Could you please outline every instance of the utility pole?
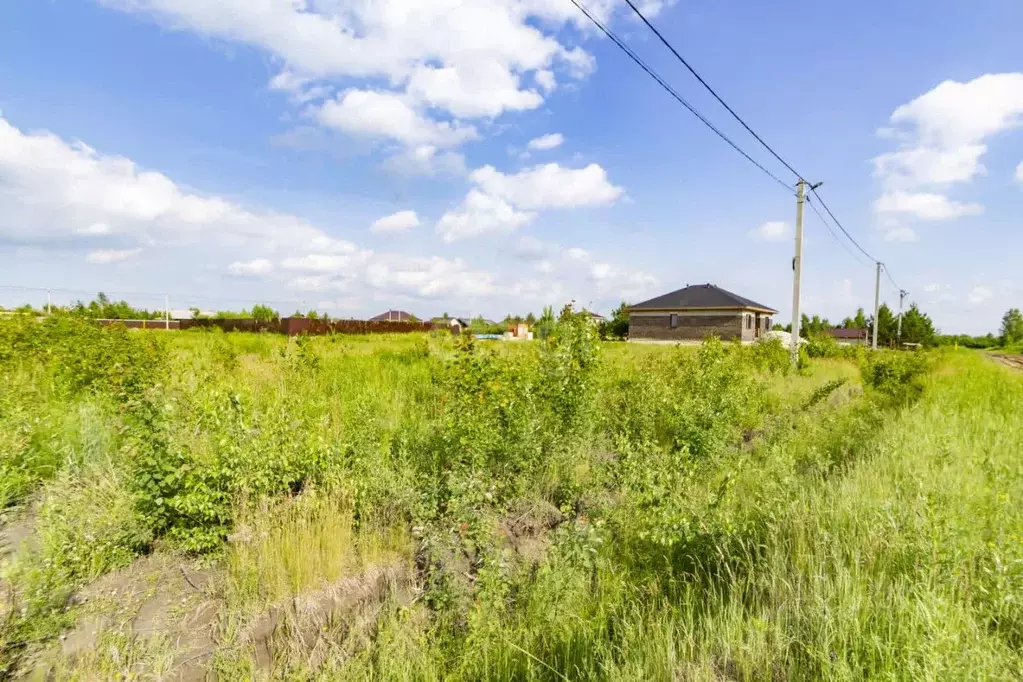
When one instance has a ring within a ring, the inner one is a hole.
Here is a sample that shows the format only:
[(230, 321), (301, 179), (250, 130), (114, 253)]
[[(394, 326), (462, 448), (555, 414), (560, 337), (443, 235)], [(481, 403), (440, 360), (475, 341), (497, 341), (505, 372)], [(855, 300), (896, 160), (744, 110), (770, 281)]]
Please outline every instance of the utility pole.
[[(800, 324), (801, 320), (800, 307), (800, 292), (802, 257), (802, 244), (804, 204), (806, 200), (806, 191), (808, 184), (804, 179), (800, 178), (796, 184), (797, 210), (795, 234), (795, 254), (793, 260), (793, 316), (791, 336), (791, 353), (793, 365), (798, 362), (798, 354), (800, 339)], [(821, 186), (822, 181), (808, 187), (811, 192)]]
[(873, 328), (872, 349), (877, 351), (878, 331), (879, 299), (880, 280), (882, 263), (876, 262), (875, 299), (873, 321)]
[(795, 254), (793, 260), (793, 303), (792, 307), (793, 317), (791, 328), (791, 355), (794, 366), (798, 361), (800, 326), (800, 293), (803, 223), (806, 182), (800, 177), (796, 185), (797, 208), (795, 228)]
[(170, 330), (169, 323), (170, 318), (169, 315), (169, 296), (165, 296), (165, 330)]
[(905, 297), (909, 292), (905, 290), (900, 290), (899, 295), (900, 295), (899, 312), (897, 326), (897, 338), (900, 344), (901, 342), (901, 327), (902, 323), (903, 301)]
[(46, 307), (47, 311), (47, 315), (51, 315), (51, 294), (50, 289), (47, 289), (47, 305)]

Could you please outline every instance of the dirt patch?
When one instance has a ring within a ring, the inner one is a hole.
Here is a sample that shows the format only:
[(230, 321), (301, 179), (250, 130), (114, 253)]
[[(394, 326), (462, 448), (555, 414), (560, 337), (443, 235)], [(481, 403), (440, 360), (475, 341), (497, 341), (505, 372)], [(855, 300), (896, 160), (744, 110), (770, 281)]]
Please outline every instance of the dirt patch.
[(312, 592), (305, 593), (273, 606), (251, 621), (241, 636), (242, 644), (249, 648), (257, 667), (266, 672), (299, 655), (310, 668), (315, 669), (338, 647), (346, 648), (349, 654), (361, 645), (355, 640), (369, 639), (375, 634), (376, 622), (383, 604), (388, 600), (402, 604), (411, 603), (414, 593), (411, 571), (406, 565), (371, 566), (360, 575), (343, 579)]
[[(156, 555), (139, 559), (130, 566), (102, 577), (73, 595), (70, 602), (82, 612), (75, 627), (61, 635), (58, 649), (44, 652), (35, 666), (36, 676), (53, 676), (54, 669), (74, 664), (81, 657), (94, 652), (106, 632), (124, 633), (131, 641), (147, 638), (158, 640), (172, 653), (168, 672), (160, 675), (160, 679), (193, 682), (205, 680), (215, 651), (221, 605), (210, 589), (212, 571), (196, 562), (175, 556)], [(142, 659), (134, 672), (142, 676), (155, 674), (148, 667), (148, 662)]]
[[(36, 515), (32, 509), (18, 513), (9, 513), (0, 515), (0, 569), (14, 562), (20, 554), (30, 552), (35, 548), (36, 542), (35, 533)], [(5, 618), (14, 606), (15, 597), (13, 588), (9, 582), (2, 577), (3, 573), (0, 570), (0, 621)]]
[(26, 514), (19, 517), (0, 517), (0, 563), (12, 559), (14, 555), (23, 551), (30, 551), (34, 544), (33, 538), (35, 527), (35, 516), (31, 514)]
[(1023, 355), (1007, 355), (995, 353), (989, 353), (988, 355), (998, 363), (1015, 370), (1019, 371), (1023, 371)]
[(58, 643), (27, 661), (25, 669), (30, 679), (59, 679), (72, 673), (87, 676), (105, 668), (97, 661), (107, 655), (112, 636), (138, 651), (156, 652), (132, 661), (126, 675), (177, 682), (199, 682), (215, 679), (214, 658), (224, 645), (270, 677), (297, 661), (313, 670), (329, 656), (335, 661), (341, 653), (355, 651), (376, 634), (377, 620), (385, 603), (410, 604), (414, 595), (411, 569), (402, 565), (373, 566), (356, 576), (346, 578), (279, 603), (254, 617), (240, 631), (231, 629), (225, 604), (219, 595), (222, 583), (216, 572), (196, 561), (173, 555), (155, 555), (137, 560), (133, 565), (103, 576), (71, 597), (70, 605), (79, 612), (75, 626), (61, 635)]
[(522, 500), (512, 504), (507, 515), (503, 518), (498, 527), (497, 534), (520, 559), (530, 565), (535, 565), (542, 561), (546, 554), (550, 544), (549, 534), (567, 518), (560, 510), (544, 500)]

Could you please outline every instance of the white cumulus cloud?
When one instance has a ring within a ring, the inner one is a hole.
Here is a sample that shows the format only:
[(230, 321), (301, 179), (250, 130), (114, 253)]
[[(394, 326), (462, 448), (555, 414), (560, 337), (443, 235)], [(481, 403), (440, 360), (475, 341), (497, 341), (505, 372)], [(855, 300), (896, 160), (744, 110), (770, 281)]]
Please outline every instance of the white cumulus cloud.
[(528, 148), (534, 150), (549, 150), (560, 146), (564, 141), (563, 135), (559, 133), (550, 133), (530, 140), (528, 144)]
[(917, 241), (918, 237), (915, 231), (911, 228), (907, 226), (895, 226), (888, 229), (884, 234), (885, 241), (896, 242), (905, 242), (905, 243)]
[(111, 234), (111, 229), (108, 224), (101, 222), (96, 222), (85, 226), (75, 227), (73, 231), (77, 234), (96, 236)]
[(274, 267), (271, 261), (262, 258), (248, 261), (238, 261), (231, 263), (228, 267), (228, 272), (233, 275), (241, 277), (258, 277), (267, 275), (273, 272)]
[(949, 220), (983, 211), (979, 204), (952, 200), (946, 193), (950, 186), (969, 182), (988, 173), (981, 160), (987, 152), (989, 139), (1000, 133), (1023, 126), (1023, 73), (984, 74), (967, 82), (944, 81), (929, 91), (895, 109), (890, 118), (891, 127), (878, 130), (880, 136), (899, 141), (899, 148), (874, 157), (874, 173), (883, 185), (883, 193), (874, 206), (880, 212), (902, 212), (921, 220)]
[(101, 265), (125, 261), (137, 255), (141, 252), (141, 248), (134, 248), (132, 249), (99, 249), (89, 251), (86, 256), (86, 260), (88, 263)]
[(992, 298), (995, 295), (991, 288), (983, 285), (975, 285), (972, 289), (967, 299), (973, 304), (981, 304)]
[[(375, 0), (371, 2), (332, 0), (97, 0), (100, 4), (154, 21), (173, 30), (184, 30), (219, 40), (251, 46), (268, 54), (282, 69), (270, 82), (271, 89), (288, 93), (298, 107), (327, 98), (340, 85), (399, 99), (412, 111), (402, 111), (394, 104), (374, 103), (386, 116), (376, 127), (365, 119), (369, 102), (348, 102), (348, 106), (332, 105), (319, 115), (319, 120), (351, 134), (392, 136), (400, 142), (411, 136), (420, 144), (424, 137), (444, 137), (452, 147), (473, 137), (430, 130), (447, 122), (447, 117), (492, 119), (507, 111), (535, 110), (556, 87), (558, 78), (581, 78), (594, 71), (594, 59), (584, 48), (566, 43), (573, 33), (562, 30), (570, 24), (582, 30), (585, 38), (594, 36), (584, 17), (571, 4), (544, 0)], [(605, 21), (628, 10), (620, 0), (596, 0), (590, 8)], [(661, 2), (641, 3), (651, 14), (660, 9)]]
[(503, 199), (488, 194), (472, 188), (458, 207), (444, 214), (437, 224), (436, 230), (446, 243), (487, 234), (509, 232), (517, 229), (533, 220), (535, 213), (517, 210)]
[(68, 142), (48, 132), (24, 133), (0, 116), (0, 234), (40, 242), (66, 236), (99, 236), (114, 232), (126, 238), (147, 242), (156, 239), (178, 243), (205, 240), (234, 245), (250, 242), (276, 247), (293, 246), (324, 237), (322, 232), (294, 216), (251, 212), (235, 203), (216, 196), (205, 196), (182, 188), (162, 173), (140, 169), (133, 161), (120, 156), (103, 154), (81, 142)]
[(930, 221), (950, 220), (965, 216), (983, 213), (983, 206), (976, 203), (967, 203), (955, 201), (942, 194), (896, 190), (883, 194), (875, 201), (874, 208), (879, 213), (907, 214), (921, 220)]
[(369, 265), (366, 272), (366, 279), (371, 286), (383, 289), (402, 291), (426, 298), (448, 295), (471, 297), (479, 297), (492, 294), (496, 289), (493, 275), (486, 271), (469, 268), (463, 260), (438, 257), (420, 258), (403, 256), (377, 259)]
[(473, 171), (470, 177), (484, 193), (503, 199), (522, 209), (568, 208), (611, 204), (623, 195), (624, 189), (609, 183), (605, 169), (595, 163), (579, 169), (565, 168), (556, 163), (549, 163), (520, 171), (515, 174), (505, 174), (488, 165)]
[(378, 233), (396, 233), (405, 232), (413, 228), (418, 226), (420, 222), (415, 211), (409, 210), (403, 210), (381, 218), (375, 221), (371, 227), (371, 231)]
[(457, 122), (440, 122), (428, 118), (404, 97), (397, 93), (350, 89), (342, 93), (335, 99), (325, 102), (316, 112), (318, 120), (323, 124), (357, 136), (392, 138), (411, 146), (451, 147), (478, 136), (475, 127), (463, 125)]
[(754, 236), (764, 241), (774, 242), (786, 240), (791, 233), (788, 224), (782, 221), (766, 221), (750, 233)]

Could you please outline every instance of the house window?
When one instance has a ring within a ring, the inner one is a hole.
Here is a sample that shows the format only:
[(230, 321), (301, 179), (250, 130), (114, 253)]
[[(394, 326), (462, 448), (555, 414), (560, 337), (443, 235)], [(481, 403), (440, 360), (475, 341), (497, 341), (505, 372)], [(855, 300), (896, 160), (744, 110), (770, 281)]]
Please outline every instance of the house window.
[(748, 315), (745, 315), (746, 324), (746, 328), (748, 329), (752, 329), (752, 316), (747, 314)]
[(679, 318), (679, 314), (670, 314), (669, 319), (669, 324), (670, 328), (674, 329), (678, 327)]

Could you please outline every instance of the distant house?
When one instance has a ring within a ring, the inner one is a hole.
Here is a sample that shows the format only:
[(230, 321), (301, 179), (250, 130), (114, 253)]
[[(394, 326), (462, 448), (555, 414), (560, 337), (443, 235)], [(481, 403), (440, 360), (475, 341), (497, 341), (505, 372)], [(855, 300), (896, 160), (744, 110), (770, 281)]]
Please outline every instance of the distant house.
[(533, 336), (528, 324), (523, 322), (510, 324), (508, 330), (504, 335), (508, 338), (520, 340), (531, 340)]
[(868, 330), (864, 328), (836, 328), (826, 330), (825, 333), (832, 337), (841, 345), (867, 345), (868, 341)]
[(461, 334), (463, 330), (467, 329), (470, 325), (470, 321), (466, 318), (448, 317), (437, 317), (430, 320), (434, 328), (447, 328), (454, 334)]
[(583, 311), (587, 316), (588, 321), (595, 326), (600, 324), (606, 321), (606, 318), (602, 315), (598, 313), (590, 311)]
[(687, 286), (687, 287), (632, 306), (629, 310), (629, 341), (698, 341), (713, 335), (725, 340), (754, 341), (769, 331), (776, 310), (710, 284)]
[(415, 322), (419, 320), (412, 314), (405, 311), (397, 310), (388, 310), (387, 312), (380, 314), (369, 319), (370, 322)]

